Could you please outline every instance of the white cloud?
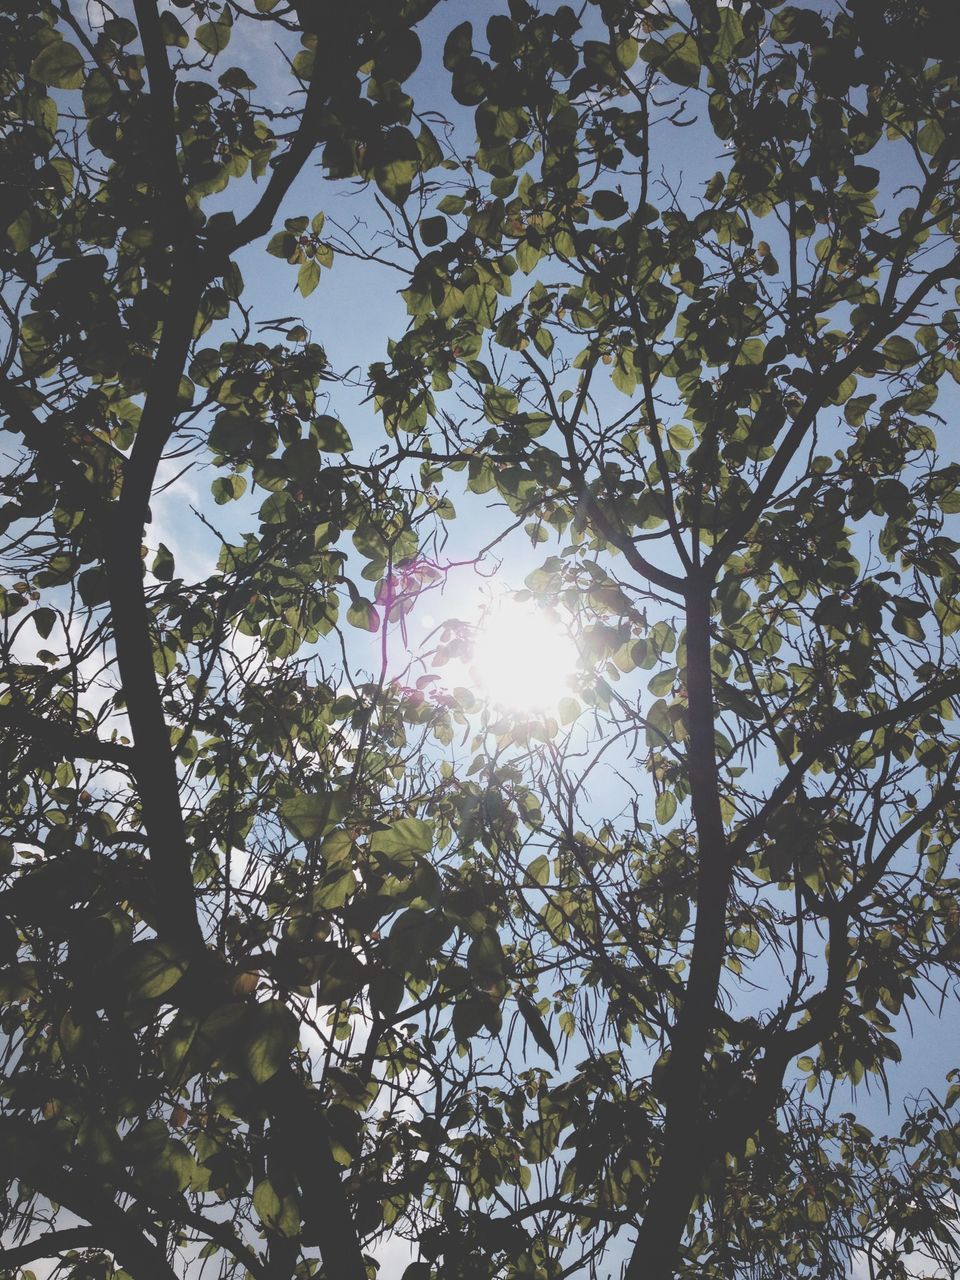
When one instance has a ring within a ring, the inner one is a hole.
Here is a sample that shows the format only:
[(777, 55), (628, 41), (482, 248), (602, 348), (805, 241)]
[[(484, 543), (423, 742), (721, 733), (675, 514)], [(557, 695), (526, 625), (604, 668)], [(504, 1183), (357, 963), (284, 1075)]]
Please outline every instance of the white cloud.
[(417, 1259), (417, 1251), (410, 1243), (395, 1235), (388, 1235), (371, 1250), (371, 1254), (380, 1266), (379, 1276), (384, 1280), (399, 1280), (407, 1266)]
[(98, 31), (104, 24), (110, 16), (109, 12), (106, 7), (97, 0), (87, 0), (86, 9), (86, 15), (87, 23), (91, 30)]
[(191, 471), (184, 472), (182, 460), (164, 459), (158, 468), (155, 492), (151, 502), (152, 521), (147, 530), (147, 543), (154, 552), (161, 541), (174, 556), (176, 575), (188, 581), (197, 581), (207, 577), (215, 570), (220, 545), (215, 537), (190, 510), (191, 505), (199, 511), (209, 507), (209, 495), (199, 486)]

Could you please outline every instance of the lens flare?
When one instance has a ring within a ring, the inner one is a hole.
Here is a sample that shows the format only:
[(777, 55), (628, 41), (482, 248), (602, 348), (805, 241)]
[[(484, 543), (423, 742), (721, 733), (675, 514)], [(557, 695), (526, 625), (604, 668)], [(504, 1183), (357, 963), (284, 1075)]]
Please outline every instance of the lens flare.
[(571, 636), (543, 610), (511, 600), (503, 600), (492, 607), (478, 625), (469, 669), (478, 695), (504, 710), (525, 713), (548, 710), (569, 692), (571, 680), (577, 668), (578, 652)]

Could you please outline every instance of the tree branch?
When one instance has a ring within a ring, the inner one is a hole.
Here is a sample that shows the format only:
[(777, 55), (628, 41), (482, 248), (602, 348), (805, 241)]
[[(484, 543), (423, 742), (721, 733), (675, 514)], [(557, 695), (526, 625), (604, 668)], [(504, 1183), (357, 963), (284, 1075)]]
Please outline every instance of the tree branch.
[(100, 1234), (91, 1227), (79, 1227), (52, 1231), (25, 1244), (0, 1250), (0, 1271), (13, 1271), (37, 1260), (54, 1258), (64, 1252), (97, 1246), (101, 1239)]
[(268, 1086), (271, 1115), (270, 1139), (284, 1166), (295, 1170), (303, 1195), (303, 1217), (308, 1238), (319, 1246), (326, 1273), (338, 1280), (366, 1280), (366, 1266), (357, 1230), (339, 1170), (331, 1152), (329, 1136), (315, 1099), (289, 1072), (279, 1072)]
[(184, 194), (178, 161), (178, 139), (174, 109), (176, 81), (170, 66), (160, 21), (156, 0), (133, 0), (133, 5), (140, 31), (149, 82), (149, 99), (159, 136), (158, 152), (165, 196), (165, 212), (171, 207), (175, 210), (179, 225), (176, 240), (182, 240), (190, 235), (190, 220), (184, 200)]
[(761, 478), (740, 520), (736, 521), (716, 544), (704, 562), (705, 569), (714, 576), (737, 544), (754, 526), (771, 503), (777, 487), (829, 394), (848, 376), (858, 370), (880, 341), (892, 333), (909, 318), (930, 291), (960, 272), (960, 253), (942, 267), (932, 271), (899, 308), (883, 322), (878, 322), (848, 355), (820, 373), (780, 447)]
[(730, 856), (734, 862), (745, 852), (749, 845), (765, 827), (773, 810), (785, 801), (823, 752), (834, 746), (853, 743), (865, 733), (905, 722), (949, 698), (960, 695), (960, 676), (943, 684), (926, 690), (887, 711), (867, 716), (843, 715), (815, 735), (789, 767), (761, 809), (738, 829), (730, 843)]
[(105, 742), (94, 733), (76, 731), (24, 709), (7, 704), (0, 706), (0, 727), (12, 730), (41, 741), (65, 759), (86, 759), (94, 761), (99, 760), (126, 766), (131, 764), (132, 752), (130, 747), (121, 743)]
[(693, 1158), (702, 1116), (702, 1081), (703, 1059), (713, 1022), (726, 945), (726, 914), (731, 882), (731, 871), (720, 804), (715, 747), (715, 711), (713, 698), (710, 635), (711, 592), (707, 581), (695, 580), (688, 591), (685, 637), (689, 743), (688, 758), (691, 797), (698, 838), (698, 877), (694, 934), (686, 993), (671, 1037), (671, 1056), (665, 1074), (666, 1111), (661, 1161), (624, 1280), (665, 1280), (674, 1270), (683, 1230), (699, 1184), (701, 1163)]
[(637, 574), (666, 591), (682, 596), (687, 588), (685, 579), (659, 568), (640, 553), (635, 544), (622, 530), (618, 530), (606, 516), (587, 482), (577, 452), (571, 424), (563, 415), (554, 395), (552, 385), (545, 372), (525, 350), (522, 356), (540, 382), (552, 414), (565, 439), (572, 486), (580, 501), (585, 504), (589, 517), (608, 542), (619, 550)]
[(319, 138), (318, 117), (327, 96), (320, 84), (320, 77), (315, 73), (311, 79), (299, 124), (292, 143), (276, 163), (261, 197), (255, 206), (236, 226), (217, 247), (217, 251), (229, 256), (245, 245), (269, 232), (282, 202), (307, 160)]
[(89, 1223), (90, 1236), (110, 1240), (109, 1251), (138, 1280), (180, 1280), (161, 1248), (146, 1237), (130, 1215), (100, 1190), (103, 1178), (65, 1165), (66, 1154), (60, 1134), (51, 1133), (47, 1126), (38, 1126), (21, 1117), (4, 1117), (0, 1122), (0, 1135), (7, 1158), (23, 1180), (49, 1200), (64, 1207)]
[(193, 334), (194, 322), (204, 281), (192, 256), (181, 256), (176, 266), (160, 343), (149, 388), (118, 501), (108, 514), (106, 563), (118, 667), (134, 742), (132, 764), (141, 800), (144, 825), (150, 840), (151, 863), (161, 933), (193, 949), (204, 946), (197, 915), (192, 874), (192, 862), (183, 824), (176, 765), (153, 663), (152, 618), (145, 596), (141, 550), (154, 479), (165, 447), (175, 427), (179, 386)]

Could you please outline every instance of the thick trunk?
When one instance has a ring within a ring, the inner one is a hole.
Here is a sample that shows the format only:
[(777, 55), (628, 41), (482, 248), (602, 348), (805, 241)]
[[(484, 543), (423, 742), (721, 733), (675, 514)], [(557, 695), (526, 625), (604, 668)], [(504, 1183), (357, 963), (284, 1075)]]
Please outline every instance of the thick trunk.
[(339, 1280), (366, 1280), (366, 1264), (339, 1167), (332, 1155), (330, 1137), (316, 1098), (294, 1077), (282, 1071), (269, 1083), (268, 1092), (271, 1118), (269, 1140), (272, 1154), (279, 1166), (294, 1171), (301, 1190), (305, 1242), (319, 1246), (326, 1274)]
[(180, 381), (187, 359), (203, 282), (192, 261), (182, 261), (174, 277), (161, 341), (134, 448), (126, 468), (120, 498), (107, 515), (105, 559), (119, 673), (133, 738), (131, 765), (136, 780), (144, 826), (149, 843), (158, 933), (192, 951), (203, 947), (203, 939), (197, 917), (190, 852), (184, 830), (176, 766), (153, 660), (152, 618), (145, 595), (141, 550), (153, 484), (164, 448), (174, 429)]
[(713, 1022), (725, 950), (727, 905), (731, 880), (729, 856), (721, 812), (716, 761), (710, 637), (710, 584), (693, 581), (687, 595), (686, 630), (688, 721), (688, 766), (692, 805), (698, 840), (698, 869), (696, 919), (687, 988), (671, 1040), (671, 1055), (664, 1082), (666, 1110), (662, 1156), (625, 1280), (664, 1280), (674, 1273), (684, 1228), (699, 1188), (705, 1157), (699, 1146), (704, 1122), (702, 1091), (703, 1060)]

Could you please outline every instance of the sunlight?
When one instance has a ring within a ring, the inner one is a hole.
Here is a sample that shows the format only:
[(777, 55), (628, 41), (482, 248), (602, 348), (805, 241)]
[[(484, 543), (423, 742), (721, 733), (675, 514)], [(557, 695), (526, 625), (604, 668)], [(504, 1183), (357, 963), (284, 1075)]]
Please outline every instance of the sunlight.
[(477, 627), (469, 669), (479, 696), (507, 711), (528, 713), (552, 708), (568, 693), (578, 660), (577, 648), (569, 634), (543, 610), (505, 598), (492, 606)]

